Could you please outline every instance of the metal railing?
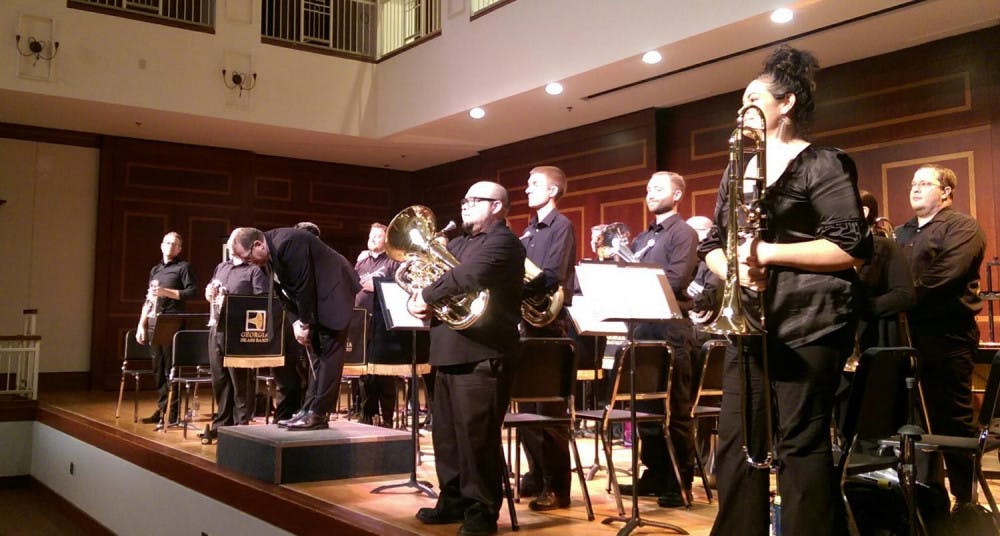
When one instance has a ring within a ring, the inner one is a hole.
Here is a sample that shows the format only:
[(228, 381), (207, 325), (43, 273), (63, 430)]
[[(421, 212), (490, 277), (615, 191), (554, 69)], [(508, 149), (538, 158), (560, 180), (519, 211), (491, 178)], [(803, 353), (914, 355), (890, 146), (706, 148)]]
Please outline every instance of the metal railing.
[(143, 15), (168, 20), (177, 21), (214, 29), (216, 8), (216, 0), (69, 0), (71, 8), (74, 4), (96, 6), (102, 8)]
[(306, 45), (359, 56), (370, 60), (374, 60), (440, 30), (440, 0), (262, 0), (261, 36), (286, 42)]
[(475, 15), (488, 8), (496, 4), (501, 3), (508, 0), (470, 0), (471, 14)]

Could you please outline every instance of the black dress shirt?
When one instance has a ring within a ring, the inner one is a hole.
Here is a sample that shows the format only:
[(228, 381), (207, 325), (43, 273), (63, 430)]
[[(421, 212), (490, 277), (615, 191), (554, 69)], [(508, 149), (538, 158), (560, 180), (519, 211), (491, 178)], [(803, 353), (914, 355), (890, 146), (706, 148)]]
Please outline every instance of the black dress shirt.
[(672, 214), (661, 223), (653, 223), (632, 242), (631, 249), (635, 254), (644, 249), (639, 258), (641, 262), (662, 266), (678, 304), (684, 313), (691, 309), (692, 301), (686, 291), (696, 273), (698, 262), (698, 233), (676, 214)]
[[(269, 285), (267, 277), (260, 267), (247, 263), (236, 265), (230, 260), (218, 264), (213, 274), (212, 280), (218, 280), (225, 289), (227, 295), (261, 295), (268, 293)], [(225, 318), (223, 309), (220, 313), (219, 319)], [(220, 319), (220, 327), (222, 322)]]
[(197, 287), (192, 270), (188, 262), (175, 259), (166, 263), (160, 262), (152, 267), (149, 277), (149, 281), (158, 280), (160, 288), (175, 289), (179, 291), (179, 300), (165, 297), (161, 297), (157, 300), (156, 313), (179, 313), (185, 310), (184, 301), (194, 297), (197, 291)]
[[(355, 270), (360, 279), (367, 276), (375, 280), (381, 278), (392, 278), (394, 275), (400, 263), (390, 258), (384, 251), (378, 254), (373, 254), (370, 250), (365, 250), (359, 256), (355, 265)], [(370, 315), (374, 310), (374, 299), (375, 295), (374, 291), (370, 292), (362, 288), (357, 294), (355, 298), (355, 307), (362, 307), (367, 310)]]
[(529, 224), (520, 238), (522, 244), (525, 248), (527, 258), (543, 271), (542, 275), (524, 286), (525, 296), (532, 296), (555, 291), (561, 284), (564, 288), (565, 305), (571, 305), (575, 276), (576, 250), (573, 226), (569, 219), (560, 213), (557, 209), (553, 209), (544, 219), (538, 222), (537, 215), (533, 216)]
[(922, 227), (918, 227), (916, 217), (896, 229), (896, 240), (912, 272), (916, 301), (908, 316), (911, 321), (918, 321), (941, 318), (972, 318), (982, 309), (982, 301), (979, 295), (980, 282), (979, 273), (985, 250), (985, 237), (977, 222), (969, 216), (945, 207)]
[(496, 222), (479, 234), (462, 236), (450, 241), (447, 248), (461, 263), (422, 290), (423, 301), (431, 305), (451, 296), (488, 289), (490, 293), (489, 302), (482, 318), (468, 329), (456, 330), (435, 320), (431, 333), (431, 364), (437, 366), (453, 365), (514, 356), (519, 338), (517, 327), (521, 317), (520, 308), (525, 253), (522, 245), (504, 222)]
[[(872, 255), (872, 239), (861, 210), (855, 163), (847, 154), (836, 149), (809, 145), (791, 160), (782, 175), (765, 190), (761, 204), (768, 225), (761, 233), (762, 239), (772, 243), (798, 243), (821, 239), (830, 241), (855, 258), (866, 259)], [(769, 278), (764, 300), (768, 333), (793, 348), (802, 346), (854, 323), (860, 290), (855, 270), (849, 269), (833, 272), (811, 272), (778, 265), (769, 266)], [(715, 225), (698, 249), (702, 256), (715, 249), (724, 249), (728, 218), (728, 181), (724, 178), (720, 184), (715, 211)], [(741, 287), (744, 305), (751, 321), (759, 317), (757, 293)]]

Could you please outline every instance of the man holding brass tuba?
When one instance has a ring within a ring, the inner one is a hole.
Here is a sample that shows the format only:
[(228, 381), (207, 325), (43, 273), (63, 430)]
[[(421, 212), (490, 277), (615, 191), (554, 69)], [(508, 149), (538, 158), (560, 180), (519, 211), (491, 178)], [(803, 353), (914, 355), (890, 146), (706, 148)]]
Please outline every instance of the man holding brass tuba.
[[(767, 149), (750, 158), (750, 170), (763, 158), (763, 178), (740, 168), (735, 192), (728, 177), (720, 184), (715, 211), (715, 226), (699, 248), (711, 270), (725, 280), (732, 267), (735, 298), (747, 313), (747, 322), (767, 329), (763, 336), (743, 337), (744, 358), (749, 362), (747, 383), (752, 386), (748, 403), (751, 421), (746, 434), (747, 452), (743, 453), (744, 429), (741, 407), (743, 388), (735, 351), (726, 356), (719, 434), (717, 477), (720, 507), (711, 535), (768, 535), (769, 471), (747, 461), (768, 459), (764, 386), (773, 387), (777, 484), (781, 499), (781, 527), (785, 534), (820, 536), (843, 533), (844, 520), (831, 453), (830, 429), (833, 401), (842, 368), (853, 347), (856, 321), (854, 294), (857, 277), (853, 268), (872, 253), (872, 241), (860, 207), (856, 168), (850, 157), (838, 149), (814, 146), (804, 139), (814, 108), (814, 72), (819, 66), (810, 53), (781, 45), (766, 59), (763, 70), (745, 89), (742, 104), (761, 110), (753, 138), (766, 140)], [(763, 179), (760, 207), (767, 226), (737, 248), (737, 240), (726, 239), (740, 224), (741, 211), (731, 208), (729, 195), (740, 196), (757, 181)], [(766, 345), (767, 369), (763, 360), (761, 340)], [(736, 130), (732, 136), (744, 136), (745, 129)]]
[(440, 493), (436, 507), (419, 509), (415, 517), (427, 524), (462, 523), (459, 534), (494, 534), (502, 498), (501, 485), (502, 466), (501, 425), (509, 400), (510, 368), (518, 351), (521, 291), (525, 257), (524, 248), (505, 223), (509, 203), (507, 190), (498, 183), (482, 181), (471, 186), (461, 204), (464, 235), (449, 241), (446, 248), (459, 262), (413, 296), (408, 306), (411, 313), (420, 318), (429, 317), (431, 308), (457, 295), (489, 291), (489, 300), (480, 318), (463, 330), (435, 321), (431, 329), (431, 363), (436, 369), (432, 412), (434, 416), (433, 442)]
[[(571, 288), (574, 280), (576, 257), (575, 235), (572, 222), (557, 209), (557, 201), (565, 194), (567, 182), (563, 170), (553, 166), (539, 166), (530, 171), (525, 192), (532, 217), (520, 239), (525, 248), (527, 257), (541, 272), (525, 284), (523, 298), (528, 299), (541, 296), (550, 298), (562, 288), (567, 306), (572, 296)], [(521, 433), (530, 469), (521, 482), (521, 494), (525, 496), (539, 496), (528, 504), (532, 510), (541, 511), (568, 507), (570, 503), (570, 462), (568, 430), (551, 428), (543, 429), (527, 429)], [(521, 325), (522, 334), (527, 337), (567, 337), (569, 318), (563, 308), (549, 324), (540, 327), (524, 320)], [(556, 416), (565, 414), (565, 406), (561, 403), (520, 404), (522, 410)]]

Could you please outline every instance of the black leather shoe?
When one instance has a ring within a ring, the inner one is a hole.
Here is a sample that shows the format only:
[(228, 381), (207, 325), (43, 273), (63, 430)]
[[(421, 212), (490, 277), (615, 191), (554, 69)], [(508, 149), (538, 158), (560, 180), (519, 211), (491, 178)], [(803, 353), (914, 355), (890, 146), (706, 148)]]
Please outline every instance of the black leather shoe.
[(686, 506), (684, 497), (681, 492), (673, 491), (669, 491), (659, 496), (656, 503), (661, 507), (668, 508), (674, 508)]
[(458, 523), (464, 519), (464, 514), (461, 512), (448, 512), (435, 508), (425, 507), (418, 510), (415, 517), (423, 523), (430, 525)]
[(276, 423), (279, 428), (287, 428), (290, 423), (296, 422), (300, 420), (305, 416), (307, 412), (303, 410), (296, 413), (287, 419), (278, 420)]
[[(657, 497), (660, 495), (659, 491), (650, 486), (646, 485), (640, 480), (638, 492), (638, 496), (643, 497)], [(623, 484), (619, 486), (620, 493), (624, 496), (632, 496), (633, 486), (630, 484)]]
[(160, 422), (162, 418), (161, 413), (158, 411), (148, 417), (141, 418), (141, 422), (145, 424), (155, 424)]
[(198, 434), (199, 439), (200, 437), (202, 445), (209, 445), (213, 443), (218, 437), (218, 432), (216, 429), (212, 429), (210, 425), (206, 425), (204, 431)]
[(467, 517), (460, 527), (457, 533), (458, 536), (488, 536), (497, 533), (497, 525), (495, 520), (492, 521), (476, 517), (471, 519)]
[(568, 508), (571, 502), (569, 496), (560, 496), (554, 492), (546, 490), (542, 493), (534, 500), (529, 503), (529, 508), (534, 511), (545, 511)]
[(528, 473), (520, 479), (519, 495), (522, 497), (534, 497), (539, 495), (542, 491), (542, 486)]
[(321, 414), (310, 411), (299, 420), (292, 422), (287, 425), (287, 429), (290, 431), (304, 431), (325, 429), (329, 428), (329, 418), (327, 414)]

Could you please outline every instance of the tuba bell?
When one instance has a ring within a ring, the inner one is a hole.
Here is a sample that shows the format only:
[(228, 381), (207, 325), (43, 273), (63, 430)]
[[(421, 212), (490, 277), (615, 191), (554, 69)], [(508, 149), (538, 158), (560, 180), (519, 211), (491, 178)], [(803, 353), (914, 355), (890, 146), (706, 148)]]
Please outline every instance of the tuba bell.
[(631, 233), (629, 228), (625, 223), (615, 222), (605, 225), (596, 242), (596, 252), (600, 260), (614, 259), (627, 263), (638, 263), (644, 253), (656, 243), (651, 238), (644, 247), (634, 252), (630, 250)]
[[(436, 223), (434, 213), (425, 206), (415, 205), (405, 209), (396, 215), (388, 225), (386, 252), (389, 257), (401, 263), (395, 274), (396, 282), (413, 297), (448, 271), (459, 265), (459, 261), (436, 238)], [(464, 329), (473, 325), (482, 317), (489, 300), (489, 291), (485, 289), (477, 293), (473, 292), (452, 296), (441, 302), (429, 306), (440, 320), (455, 329)]]
[[(563, 287), (561, 285), (554, 291), (528, 297), (523, 299), (521, 305), (522, 318), (530, 325), (540, 328), (550, 324), (558, 315), (564, 303), (565, 295)], [(525, 273), (523, 281), (526, 284), (542, 274), (542, 270), (526, 257), (525, 262)]]

